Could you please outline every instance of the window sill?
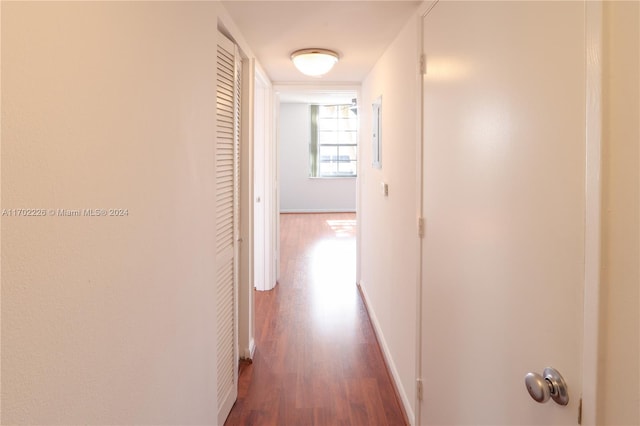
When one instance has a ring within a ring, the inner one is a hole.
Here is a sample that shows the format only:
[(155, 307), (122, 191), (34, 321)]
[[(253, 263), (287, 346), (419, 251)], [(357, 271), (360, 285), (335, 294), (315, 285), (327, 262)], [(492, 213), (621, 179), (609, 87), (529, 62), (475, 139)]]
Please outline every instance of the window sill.
[(346, 179), (356, 179), (358, 175), (350, 175), (348, 176), (324, 176), (308, 177), (308, 179), (313, 180), (327, 180)]

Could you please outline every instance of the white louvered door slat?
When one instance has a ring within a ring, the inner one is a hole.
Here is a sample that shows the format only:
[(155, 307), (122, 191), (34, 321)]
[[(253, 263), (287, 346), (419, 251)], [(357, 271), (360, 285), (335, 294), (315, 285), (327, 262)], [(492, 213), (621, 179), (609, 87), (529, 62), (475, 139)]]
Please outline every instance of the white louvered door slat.
[(220, 32), (217, 53), (217, 95), (216, 164), (216, 215), (217, 309), (217, 387), (218, 423), (223, 425), (237, 397), (238, 359), (237, 303), (239, 212), (239, 189), (240, 97), (240, 83), (241, 73), (239, 56), (235, 45)]

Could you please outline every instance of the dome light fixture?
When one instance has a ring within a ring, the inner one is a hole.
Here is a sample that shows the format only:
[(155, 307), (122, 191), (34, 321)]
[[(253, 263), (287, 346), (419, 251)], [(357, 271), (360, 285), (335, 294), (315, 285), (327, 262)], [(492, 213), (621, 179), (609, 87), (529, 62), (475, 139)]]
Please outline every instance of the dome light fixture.
[(295, 51), (291, 54), (291, 60), (300, 72), (308, 76), (319, 77), (329, 72), (332, 68), (339, 60), (339, 56), (337, 52), (328, 49), (318, 48), (308, 48)]

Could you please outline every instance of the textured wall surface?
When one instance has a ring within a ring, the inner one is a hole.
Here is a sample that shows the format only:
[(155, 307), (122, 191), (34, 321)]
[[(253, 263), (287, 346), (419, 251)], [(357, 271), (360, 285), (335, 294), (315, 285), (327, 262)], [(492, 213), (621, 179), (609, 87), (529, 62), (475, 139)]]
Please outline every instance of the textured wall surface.
[[(96, 2), (2, 2), (2, 209), (45, 209), (46, 217), (2, 216), (2, 424), (213, 424), (216, 418), (215, 263), (214, 200), (216, 3)], [(89, 217), (82, 209), (127, 209), (125, 216)], [(79, 216), (63, 216), (59, 208), (78, 212)]]

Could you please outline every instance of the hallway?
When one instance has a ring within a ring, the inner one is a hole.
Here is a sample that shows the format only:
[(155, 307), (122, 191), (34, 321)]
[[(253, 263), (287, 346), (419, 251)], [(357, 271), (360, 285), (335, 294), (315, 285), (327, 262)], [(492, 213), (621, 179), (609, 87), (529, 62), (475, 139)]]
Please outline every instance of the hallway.
[(370, 322), (355, 283), (355, 214), (281, 214), (281, 280), (273, 291), (255, 293), (256, 323), (256, 350), (252, 364), (241, 366), (238, 399), (225, 424), (234, 425), (397, 425), (406, 424)]

